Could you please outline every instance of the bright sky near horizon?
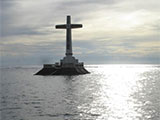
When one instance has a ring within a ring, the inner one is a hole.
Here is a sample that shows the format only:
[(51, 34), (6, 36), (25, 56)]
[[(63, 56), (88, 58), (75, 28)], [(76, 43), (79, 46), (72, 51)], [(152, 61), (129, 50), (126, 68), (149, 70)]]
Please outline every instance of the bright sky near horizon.
[(83, 24), (83, 29), (76, 29), (72, 30), (73, 50), (74, 56), (83, 62), (92, 64), (103, 63), (121, 63), (125, 64), (133, 63), (137, 64), (138, 63), (160, 64), (160, 0), (89, 0), (20, 0), (1, 0), (0, 12), (1, 36), (0, 42), (1, 46), (1, 66), (14, 65), (40, 65), (44, 63), (54, 63), (63, 57), (65, 53), (65, 30), (59, 30), (55, 29), (55, 24), (62, 24), (66, 23), (66, 15), (72, 15), (72, 23), (79, 24)]

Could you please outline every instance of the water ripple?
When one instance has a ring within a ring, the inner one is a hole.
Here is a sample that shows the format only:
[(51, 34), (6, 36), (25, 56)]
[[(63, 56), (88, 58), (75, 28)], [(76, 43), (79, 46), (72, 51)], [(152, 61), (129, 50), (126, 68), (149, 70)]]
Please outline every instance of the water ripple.
[(159, 65), (92, 65), (87, 67), (91, 74), (75, 76), (34, 76), (33, 73), (39, 69), (33, 68), (7, 68), (2, 70), (2, 79), (1, 83), (2, 87), (0, 92), (1, 94), (1, 103), (0, 110), (2, 113), (3, 120), (51, 120), (49, 119), (56, 120), (80, 120), (78, 119), (87, 120), (119, 120), (117, 119), (126, 120), (160, 120), (160, 72)]

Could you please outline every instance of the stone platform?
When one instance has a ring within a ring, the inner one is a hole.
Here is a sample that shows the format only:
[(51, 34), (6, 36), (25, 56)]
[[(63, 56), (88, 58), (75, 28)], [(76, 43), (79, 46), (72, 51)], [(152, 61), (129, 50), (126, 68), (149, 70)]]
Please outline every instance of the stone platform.
[(61, 61), (60, 59), (60, 63), (56, 62), (58, 63), (52, 64), (44, 64), (42, 69), (34, 75), (77, 75), (82, 74), (86, 74), (90, 73), (84, 68), (83, 62), (78, 62), (78, 59), (76, 59), (72, 56), (68, 56), (64, 57)]
[(44, 66), (40, 71), (35, 74), (36, 75), (45, 75), (43, 76), (48, 75), (74, 75), (85, 74), (90, 73), (82, 66), (78, 66), (67, 68), (68, 67), (57, 66), (54, 64), (47, 64), (49, 65), (44, 65)]

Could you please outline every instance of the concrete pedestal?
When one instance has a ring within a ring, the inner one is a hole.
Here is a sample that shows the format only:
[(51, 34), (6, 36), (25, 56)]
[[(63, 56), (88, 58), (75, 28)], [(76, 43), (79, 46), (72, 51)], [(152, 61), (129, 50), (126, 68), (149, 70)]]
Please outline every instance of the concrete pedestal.
[(60, 63), (50, 64), (44, 64), (43, 68), (38, 72), (34, 75), (74, 75), (85, 74), (89, 73), (84, 67), (83, 62), (81, 63), (78, 62), (78, 60), (71, 56), (69, 57), (64, 57), (63, 60), (60, 61)]

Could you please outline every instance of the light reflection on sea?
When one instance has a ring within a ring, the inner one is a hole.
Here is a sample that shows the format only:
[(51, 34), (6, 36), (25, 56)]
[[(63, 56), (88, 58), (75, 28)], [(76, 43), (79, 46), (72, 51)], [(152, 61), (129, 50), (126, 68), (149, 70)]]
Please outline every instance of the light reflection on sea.
[(91, 74), (75, 76), (34, 76), (33, 74), (37, 72), (40, 68), (23, 67), (21, 68), (1, 68), (1, 107), (0, 105), (1, 119), (4, 120), (159, 120), (160, 118), (160, 66), (156, 65), (89, 65), (85, 67), (91, 72)]

